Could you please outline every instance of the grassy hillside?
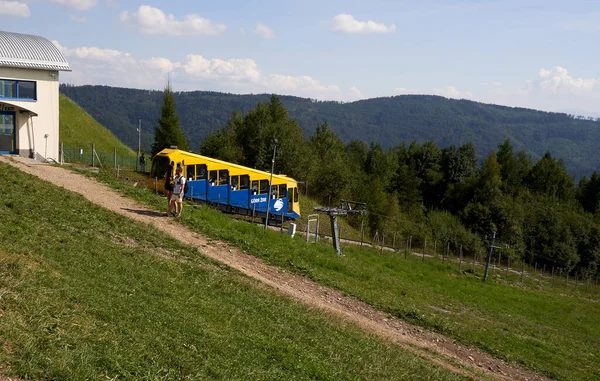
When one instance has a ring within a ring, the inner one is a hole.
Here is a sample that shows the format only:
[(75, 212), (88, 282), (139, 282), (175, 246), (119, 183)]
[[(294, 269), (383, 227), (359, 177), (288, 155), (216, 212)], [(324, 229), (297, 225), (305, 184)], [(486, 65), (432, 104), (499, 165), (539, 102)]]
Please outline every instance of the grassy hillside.
[[(478, 347), (497, 357), (534, 369), (558, 380), (594, 380), (600, 378), (600, 367), (596, 358), (600, 350), (600, 327), (598, 323), (599, 309), (597, 284), (594, 294), (583, 291), (583, 284), (573, 290), (573, 279), (569, 289), (558, 283), (541, 288), (535, 280), (505, 283), (502, 277), (494, 276), (486, 283), (481, 282), (482, 267), (472, 270), (463, 263), (463, 272), (447, 261), (443, 263), (438, 260), (405, 257), (400, 253), (394, 253), (350, 245), (344, 247), (344, 257), (335, 256), (330, 242), (323, 240), (321, 244), (306, 244), (302, 236), (292, 241), (286, 235), (274, 233), (265, 236), (260, 227), (237, 220), (208, 208), (193, 209), (187, 206), (182, 221), (192, 229), (215, 239), (225, 240), (247, 252), (283, 269), (306, 276), (324, 285), (339, 289), (399, 318), (445, 334), (460, 342)], [(149, 191), (116, 181), (112, 173), (100, 172), (99, 177), (125, 194), (138, 200), (157, 210), (165, 210), (164, 199)], [(520, 274), (511, 274), (518, 279)]]
[[(0, 249), (0, 376), (17, 376), (24, 379), (81, 380), (85, 379), (172, 380), (220, 379), (225, 380), (341, 380), (348, 379), (411, 380), (420, 379), (453, 380), (460, 378), (396, 346), (381, 341), (351, 326), (288, 299), (231, 269), (199, 255), (195, 248), (185, 246), (160, 231), (98, 207), (75, 195), (0, 163), (0, 182), (20, 185), (3, 187), (0, 202), (0, 237), (6, 237)], [(266, 233), (277, 238), (281, 235)]]
[(60, 114), (59, 118), (60, 134), (60, 140), (64, 144), (66, 154), (74, 155), (72, 160), (76, 159), (78, 155), (77, 151), (82, 147), (85, 153), (91, 152), (91, 147), (94, 143), (97, 152), (112, 155), (116, 147), (118, 157), (131, 157), (135, 158), (135, 152), (121, 142), (115, 135), (105, 128), (73, 101), (61, 93), (60, 98)]

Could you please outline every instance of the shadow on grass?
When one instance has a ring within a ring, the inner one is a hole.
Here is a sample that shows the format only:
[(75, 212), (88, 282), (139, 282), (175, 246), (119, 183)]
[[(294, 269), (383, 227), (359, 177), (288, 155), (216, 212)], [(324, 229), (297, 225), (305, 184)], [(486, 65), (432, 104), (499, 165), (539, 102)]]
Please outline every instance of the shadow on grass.
[(161, 212), (152, 210), (136, 209), (124, 208), (120, 208), (123, 210), (134, 213), (147, 216), (157, 217), (161, 217), (166, 215), (165, 212)]

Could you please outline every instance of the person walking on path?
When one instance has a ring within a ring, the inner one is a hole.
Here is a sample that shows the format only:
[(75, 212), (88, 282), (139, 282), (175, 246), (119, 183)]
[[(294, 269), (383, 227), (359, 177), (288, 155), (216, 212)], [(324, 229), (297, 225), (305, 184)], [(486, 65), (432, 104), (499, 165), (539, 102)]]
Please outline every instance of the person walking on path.
[(176, 175), (174, 181), (174, 188), (173, 193), (171, 197), (171, 201), (175, 210), (175, 216), (180, 217), (182, 212), (184, 191), (185, 187), (185, 182), (186, 180), (184, 176), (182, 176), (182, 167), (177, 167), (176, 171)]

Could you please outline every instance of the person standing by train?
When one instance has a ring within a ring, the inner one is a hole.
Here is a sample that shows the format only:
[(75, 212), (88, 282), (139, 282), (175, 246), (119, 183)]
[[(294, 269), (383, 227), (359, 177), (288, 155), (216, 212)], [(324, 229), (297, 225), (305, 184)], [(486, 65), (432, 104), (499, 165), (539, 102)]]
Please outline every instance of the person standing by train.
[(171, 161), (168, 167), (166, 174), (165, 173), (164, 193), (167, 198), (168, 204), (168, 210), (167, 215), (171, 214), (172, 207), (171, 198), (173, 191), (173, 177), (174, 163), (175, 162)]
[(171, 197), (171, 201), (175, 210), (175, 216), (180, 217), (182, 212), (183, 200), (185, 185), (186, 178), (182, 175), (182, 169), (179, 165), (176, 170), (176, 175), (174, 181), (174, 186), (173, 193)]

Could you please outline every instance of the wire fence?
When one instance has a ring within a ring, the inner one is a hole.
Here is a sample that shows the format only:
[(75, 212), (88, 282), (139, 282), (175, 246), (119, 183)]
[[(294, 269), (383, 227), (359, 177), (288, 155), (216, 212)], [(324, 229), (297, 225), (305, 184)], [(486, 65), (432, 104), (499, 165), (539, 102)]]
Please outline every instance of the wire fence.
[[(500, 247), (495, 246), (490, 255), (489, 246), (481, 248), (475, 252), (467, 253), (459, 242), (449, 240), (445, 241), (396, 233), (376, 232), (373, 237), (366, 236), (363, 224), (359, 232), (360, 240), (343, 234), (342, 227), (338, 224), (338, 234), (342, 244), (352, 244), (379, 250), (380, 255), (394, 255), (401, 260), (438, 261), (452, 267), (460, 273), (468, 273), (483, 277), (486, 265), (488, 266), (488, 277), (497, 281), (520, 283), (532, 287), (543, 288), (553, 292), (570, 292), (578, 294), (600, 295), (599, 273), (593, 273), (582, 267), (570, 268), (535, 263), (531, 266), (520, 258), (514, 259)], [(64, 147), (65, 162), (74, 162), (92, 165), (111, 165), (115, 168), (136, 169), (136, 156), (118, 156), (115, 149), (112, 155), (95, 151), (92, 146), (86, 156), (80, 148)], [(332, 239), (330, 235), (320, 233), (320, 214), (311, 214), (302, 228), (298, 226), (297, 232), (304, 235), (307, 242), (317, 242), (321, 239)], [(284, 215), (281, 213), (281, 223), (278, 228), (283, 232), (289, 230), (290, 221), (284, 222)], [(255, 222), (256, 212), (239, 217)], [(219, 210), (223, 204), (219, 201), (206, 204)], [(153, 190), (158, 192), (157, 187)]]
[[(556, 266), (549, 266), (536, 263), (530, 265), (519, 259), (513, 259), (501, 249), (496, 248), (490, 252), (489, 246), (480, 248), (476, 253), (466, 253), (460, 244), (450, 241), (427, 240), (427, 238), (408, 236), (393, 233), (389, 234), (381, 234), (377, 231), (373, 237), (365, 237), (362, 230), (360, 240), (344, 237), (340, 230), (339, 235), (342, 244), (352, 244), (379, 250), (380, 255), (393, 255), (400, 260), (437, 261), (447, 265), (460, 273), (467, 273), (483, 278), (487, 263), (488, 267), (488, 278), (496, 281), (515, 284), (519, 283), (532, 288), (542, 288), (548, 291), (559, 293), (572, 293), (584, 296), (596, 296), (600, 294), (599, 276), (582, 268), (576, 267), (572, 269)], [(301, 230), (305, 237), (307, 242), (317, 242), (321, 239), (332, 240), (330, 235), (318, 233), (319, 218), (308, 219), (308, 221)], [(412, 247), (414, 242), (418, 242), (419, 246)]]
[[(97, 150), (95, 144), (93, 143), (76, 147), (69, 146), (61, 143), (59, 156), (62, 163), (75, 163), (83, 165), (88, 165), (93, 167), (114, 168), (118, 168), (135, 170), (142, 169), (136, 156), (131, 154), (123, 154), (116, 146), (111, 152), (101, 151)], [(148, 170), (148, 163), (146, 163), (144, 170)]]

